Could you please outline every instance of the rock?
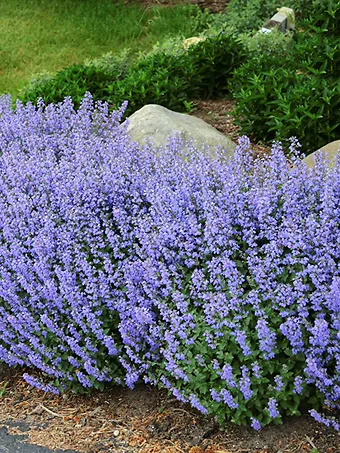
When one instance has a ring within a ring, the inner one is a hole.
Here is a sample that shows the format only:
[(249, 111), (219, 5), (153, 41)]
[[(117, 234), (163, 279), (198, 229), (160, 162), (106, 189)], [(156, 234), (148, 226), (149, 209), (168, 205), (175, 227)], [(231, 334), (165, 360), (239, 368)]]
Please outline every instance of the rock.
[(205, 38), (203, 37), (190, 37), (192, 38), (188, 38), (183, 41), (183, 45), (184, 49), (188, 49), (189, 47), (198, 43), (205, 40)]
[(278, 9), (276, 14), (269, 19), (263, 26), (260, 32), (264, 33), (268, 33), (274, 28), (279, 30), (283, 32), (294, 30), (295, 26), (295, 14), (293, 9), (284, 7)]
[[(331, 165), (333, 164), (336, 156), (339, 151), (340, 153), (340, 140), (336, 140), (322, 147), (321, 149), (325, 154)], [(313, 168), (315, 166), (315, 162), (314, 160), (315, 156), (318, 151), (316, 151), (304, 158), (304, 161), (309, 168)]]
[(295, 25), (296, 21), (295, 20), (295, 13), (293, 9), (285, 7), (282, 7), (278, 9), (278, 13), (284, 14), (287, 18), (287, 22), (286, 29), (291, 31), (295, 29)]
[(216, 146), (223, 148), (227, 157), (233, 155), (236, 145), (232, 140), (215, 129), (200, 119), (192, 116), (171, 111), (164, 107), (159, 105), (149, 104), (137, 111), (128, 118), (129, 122), (127, 130), (133, 140), (143, 145), (150, 139), (157, 148), (166, 144), (168, 137), (172, 136), (179, 132), (184, 141), (194, 141), (196, 147), (201, 149), (203, 145), (208, 145), (213, 151)]

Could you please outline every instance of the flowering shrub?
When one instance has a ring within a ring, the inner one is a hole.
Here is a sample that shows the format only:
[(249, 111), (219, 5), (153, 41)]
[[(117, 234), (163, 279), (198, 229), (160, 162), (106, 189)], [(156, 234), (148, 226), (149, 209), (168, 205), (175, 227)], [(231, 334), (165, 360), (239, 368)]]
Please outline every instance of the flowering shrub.
[[(251, 424), (255, 430), (272, 421), (279, 423), (284, 415), (298, 414), (302, 407), (310, 407), (312, 416), (338, 429), (338, 421), (330, 416), (340, 405), (340, 184), (340, 160), (331, 171), (320, 157), (315, 170), (308, 170), (300, 160), (291, 168), (280, 146), (276, 144), (267, 158), (254, 160), (247, 139), (242, 139), (233, 159), (226, 161), (222, 152), (216, 151), (214, 158), (189, 146), (184, 153), (181, 141), (175, 137), (160, 152), (154, 153), (151, 146), (140, 149), (130, 141), (119, 121), (122, 110), (108, 117), (105, 105), (94, 108), (88, 96), (77, 113), (68, 100), (58, 106), (18, 107), (16, 113), (11, 112), (9, 99), (2, 99), (0, 110), (0, 204), (0, 284), (1, 298), (0, 359), (12, 365), (26, 365), (41, 370), (41, 380), (25, 375), (28, 382), (54, 392), (70, 385), (75, 389), (90, 387), (102, 388), (104, 382), (112, 380), (132, 387), (140, 379), (169, 389), (179, 400), (187, 402), (202, 412), (215, 415), (222, 424), (227, 417), (240, 424)], [(330, 408), (328, 415), (319, 411), (326, 405)], [(293, 141), (290, 152), (294, 154), (298, 145)]]
[(11, 365), (26, 365), (41, 369), (43, 385), (26, 374), (25, 379), (34, 385), (56, 391), (69, 384), (76, 390), (89, 387), (102, 388), (105, 381), (120, 380), (123, 376), (119, 353), (122, 346), (118, 332), (119, 317), (115, 307), (119, 306), (121, 265), (125, 257), (133, 258), (133, 217), (143, 214), (144, 204), (141, 182), (133, 167), (143, 165), (142, 157), (137, 161), (137, 150), (118, 123), (123, 111), (116, 112), (109, 118), (106, 106), (99, 105), (94, 113), (91, 97), (86, 98), (77, 114), (70, 100), (56, 106), (24, 107), (18, 103), (15, 114), (11, 111), (10, 99), (2, 97), (0, 111), (0, 147), (2, 154), (0, 162), (0, 244), (0, 359)]
[[(150, 360), (147, 380), (165, 386), (177, 397), (205, 413), (215, 414), (222, 423), (227, 416), (237, 423), (250, 423), (257, 429), (271, 421), (280, 422), (283, 415), (299, 414), (302, 403), (312, 407), (314, 416), (324, 402), (335, 408), (340, 401), (339, 289), (340, 221), (339, 163), (331, 173), (322, 161), (314, 173), (298, 161), (292, 170), (279, 145), (273, 146), (271, 158), (253, 162), (248, 140), (240, 142), (235, 159), (225, 163), (221, 157), (212, 161), (191, 149), (185, 164), (177, 161), (180, 144), (172, 143), (159, 162), (149, 186), (150, 212), (139, 221), (137, 233), (139, 243), (138, 260), (125, 271), (130, 284), (127, 292), (130, 313), (138, 300), (149, 302), (142, 318), (134, 317), (131, 321), (145, 329), (145, 319), (149, 322), (147, 341), (151, 353), (159, 343), (156, 355)], [(338, 429), (337, 421), (327, 421)], [(297, 146), (293, 143), (291, 153)]]

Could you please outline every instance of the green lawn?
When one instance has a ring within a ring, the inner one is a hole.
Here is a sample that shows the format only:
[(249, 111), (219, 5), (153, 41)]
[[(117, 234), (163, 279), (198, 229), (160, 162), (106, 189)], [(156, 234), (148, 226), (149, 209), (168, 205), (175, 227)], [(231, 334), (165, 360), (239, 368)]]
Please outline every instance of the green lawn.
[(147, 50), (156, 42), (167, 36), (183, 33), (186, 37), (190, 36), (196, 25), (194, 9), (186, 5), (179, 5), (171, 7), (147, 7), (136, 4), (124, 5), (121, 1), (111, 0), (0, 0), (0, 93), (8, 92), (15, 96), (33, 75), (45, 71), (54, 72), (72, 63), (98, 57), (108, 52), (116, 52), (129, 47), (132, 51)]

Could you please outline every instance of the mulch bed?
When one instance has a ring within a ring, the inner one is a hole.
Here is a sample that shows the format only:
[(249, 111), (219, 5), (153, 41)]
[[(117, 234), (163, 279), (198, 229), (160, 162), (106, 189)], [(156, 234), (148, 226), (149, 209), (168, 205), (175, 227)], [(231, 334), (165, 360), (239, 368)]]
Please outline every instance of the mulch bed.
[(122, 388), (107, 388), (104, 393), (96, 392), (90, 395), (74, 395), (69, 393), (59, 396), (44, 393), (29, 386), (21, 377), (23, 371), (6, 369), (0, 375), (0, 392), (7, 381), (6, 389), (0, 400), (0, 427), (6, 426), (10, 434), (26, 434), (30, 443), (54, 449), (69, 449), (87, 453), (113, 452), (170, 453), (340, 453), (340, 434), (317, 423), (307, 415), (297, 418), (286, 419), (283, 425), (269, 426), (258, 432), (246, 427), (241, 427), (228, 423), (224, 430), (219, 429), (212, 417), (203, 417), (195, 410), (168, 396), (166, 391), (161, 391), (141, 384), (133, 390)]
[[(242, 134), (240, 132), (239, 127), (234, 124), (234, 118), (232, 112), (235, 107), (236, 101), (229, 99), (220, 99), (216, 100), (198, 100), (194, 101), (195, 108), (191, 115), (200, 118), (215, 128), (220, 132), (229, 137), (236, 143), (238, 139)], [(270, 149), (270, 144), (262, 144), (258, 143), (250, 136), (253, 151), (259, 156), (266, 154)]]

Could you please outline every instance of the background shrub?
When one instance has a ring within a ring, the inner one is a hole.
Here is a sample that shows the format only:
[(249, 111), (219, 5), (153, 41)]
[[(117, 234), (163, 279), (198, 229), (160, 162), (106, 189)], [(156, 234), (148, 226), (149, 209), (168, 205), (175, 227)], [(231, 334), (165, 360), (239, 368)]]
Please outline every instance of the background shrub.
[[(284, 415), (298, 414), (302, 407), (308, 407), (315, 418), (339, 429), (338, 421), (318, 412), (327, 406), (332, 416), (340, 401), (339, 385), (340, 237), (340, 159), (331, 170), (319, 156), (316, 169), (307, 169), (303, 162), (295, 160), (293, 168), (278, 144), (266, 158), (254, 160), (248, 139), (242, 138), (234, 158), (226, 160), (222, 150), (214, 154), (189, 148), (183, 160), (183, 144), (176, 136), (157, 154), (150, 147), (140, 148), (132, 143), (119, 123), (122, 111), (108, 116), (107, 107), (99, 104), (95, 110), (90, 98), (86, 98), (77, 113), (69, 100), (56, 106), (18, 106), (14, 113), (9, 99), (2, 99), (0, 105), (0, 203), (0, 298), (0, 359), (12, 365), (26, 365), (40, 370), (40, 379), (25, 374), (26, 381), (46, 390), (102, 388), (104, 382), (112, 380), (132, 387), (140, 379), (168, 388), (179, 400), (188, 402), (203, 413), (214, 414), (221, 424), (227, 417), (240, 424), (251, 424), (255, 430), (272, 421), (279, 424)], [(298, 144), (293, 142), (289, 152), (296, 154)]]
[(41, 98), (47, 103), (54, 103), (63, 101), (65, 97), (71, 96), (75, 107), (78, 109), (86, 92), (91, 92), (95, 100), (107, 99), (111, 93), (114, 85), (126, 75), (129, 58), (128, 53), (124, 53), (118, 57), (104, 58), (100, 60), (86, 64), (74, 64), (56, 73), (55, 75), (48, 78), (44, 76), (33, 80), (31, 84), (23, 91), (21, 98), (23, 102), (33, 101), (36, 105), (38, 99)]
[(149, 103), (156, 103), (171, 109), (181, 111), (187, 110), (191, 100), (201, 97), (206, 98), (222, 95), (227, 92), (227, 80), (231, 75), (232, 71), (241, 64), (245, 55), (241, 41), (230, 34), (222, 34), (212, 36), (186, 50), (182, 46), (176, 45), (172, 51), (167, 47), (161, 46), (155, 51), (143, 56), (134, 63), (128, 65), (126, 57), (114, 60), (107, 64), (74, 65), (59, 72), (52, 78), (42, 83), (27, 89), (22, 98), (24, 102), (30, 101), (36, 104), (40, 97), (47, 103), (59, 102), (66, 96), (71, 96), (77, 108), (85, 91), (90, 91), (95, 100), (104, 100), (109, 102), (111, 106), (116, 107), (126, 100), (129, 100), (127, 114), (131, 114), (136, 110)]
[(117, 106), (125, 99), (129, 100), (128, 114), (149, 103), (156, 103), (177, 111), (185, 111), (191, 100), (201, 98), (210, 98), (222, 95), (227, 92), (227, 81), (231, 76), (233, 70), (240, 65), (245, 55), (241, 41), (229, 34), (222, 34), (209, 37), (186, 50), (175, 47), (174, 52), (159, 52), (149, 55), (131, 67), (125, 79), (118, 82), (111, 103)]
[(278, 67), (273, 69), (253, 74), (251, 72), (253, 65), (250, 63), (237, 70), (233, 82), (241, 87), (233, 92), (237, 103), (234, 113), (236, 118), (236, 123), (240, 125), (242, 132), (249, 134), (257, 140), (270, 141), (276, 139), (288, 142), (289, 137), (299, 134), (299, 139), (303, 146), (303, 151), (308, 153), (336, 139), (340, 132), (340, 87), (338, 78), (332, 78), (324, 79), (319, 76)]
[(313, 0), (287, 0), (283, 1), (271, 0), (230, 0), (227, 5), (225, 14), (219, 15), (215, 15), (212, 21), (212, 23), (208, 25), (213, 28), (221, 29), (221, 28), (234, 31), (236, 33), (244, 33), (248, 34), (258, 31), (264, 24), (268, 20), (276, 13), (278, 8), (283, 7), (289, 7), (294, 9), (296, 15), (299, 19), (306, 16), (313, 11), (314, 11)]
[(340, 60), (340, 43), (336, 26), (338, 24), (340, 7), (338, 3), (330, 0), (325, 2), (312, 1), (313, 15), (303, 21), (292, 39), (282, 37), (277, 33), (263, 36), (259, 35), (248, 39), (248, 57), (246, 62), (234, 72), (231, 84), (231, 91), (237, 103), (235, 111), (236, 122), (243, 133), (250, 134), (257, 140), (269, 141), (275, 139), (287, 141), (292, 135), (298, 135), (304, 152), (308, 153), (338, 138), (340, 133), (340, 120), (339, 116), (340, 104), (339, 88)]

